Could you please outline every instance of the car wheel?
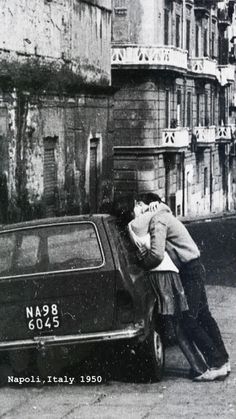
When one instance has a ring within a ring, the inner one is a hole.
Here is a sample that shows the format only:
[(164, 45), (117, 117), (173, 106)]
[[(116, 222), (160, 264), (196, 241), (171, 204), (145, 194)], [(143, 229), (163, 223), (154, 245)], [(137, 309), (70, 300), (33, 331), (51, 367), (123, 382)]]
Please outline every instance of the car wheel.
[(164, 346), (160, 334), (154, 325), (152, 325), (148, 336), (144, 342), (140, 344), (136, 349), (136, 353), (138, 356), (138, 360), (139, 366), (138, 370), (140, 377), (146, 381), (155, 382), (161, 380), (163, 375), (164, 369), (165, 357), (165, 353)]

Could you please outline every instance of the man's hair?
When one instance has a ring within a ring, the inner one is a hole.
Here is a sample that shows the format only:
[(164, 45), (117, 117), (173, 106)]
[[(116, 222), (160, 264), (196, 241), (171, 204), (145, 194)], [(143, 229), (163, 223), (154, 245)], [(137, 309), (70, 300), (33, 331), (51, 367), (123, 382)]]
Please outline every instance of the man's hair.
[(133, 218), (134, 201), (135, 199), (133, 195), (123, 195), (125, 196), (116, 197), (116, 198), (113, 203), (112, 210), (112, 214), (116, 216), (119, 220), (119, 222), (123, 225), (127, 225)]
[(159, 195), (151, 192), (147, 192), (149, 193), (144, 193), (138, 194), (137, 198), (136, 199), (143, 202), (147, 205), (151, 204), (150, 203), (155, 201), (162, 202), (162, 201)]

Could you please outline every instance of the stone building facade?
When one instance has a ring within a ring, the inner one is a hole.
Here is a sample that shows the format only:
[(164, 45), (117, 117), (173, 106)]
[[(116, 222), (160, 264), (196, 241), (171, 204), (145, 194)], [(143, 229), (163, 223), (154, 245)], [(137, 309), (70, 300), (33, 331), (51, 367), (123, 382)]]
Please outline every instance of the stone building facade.
[(111, 24), (111, 0), (1, 0), (0, 20), (0, 191), (1, 195), (0, 222), (12, 221), (41, 216), (97, 211), (101, 205), (111, 200), (112, 188), (112, 104), (110, 50)]
[(112, 82), (116, 92), (114, 98), (114, 180), (116, 195), (134, 191), (154, 191), (164, 198), (177, 216), (198, 216), (235, 209), (236, 203), (233, 183), (235, 162), (233, 147), (235, 124), (229, 117), (229, 107), (235, 75), (235, 68), (229, 61), (228, 30), (232, 23), (232, 18), (235, 6), (234, 1), (220, 2), (209, 0), (113, 0), (112, 25)]

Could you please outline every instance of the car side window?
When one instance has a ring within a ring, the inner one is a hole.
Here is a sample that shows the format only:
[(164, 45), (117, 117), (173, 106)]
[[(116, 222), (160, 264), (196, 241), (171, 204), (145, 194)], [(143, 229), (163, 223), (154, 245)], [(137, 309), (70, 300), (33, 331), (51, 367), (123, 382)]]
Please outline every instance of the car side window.
[(3, 233), (0, 237), (0, 275), (2, 276), (10, 270), (12, 263), (13, 253), (14, 251), (16, 238), (14, 233), (11, 233), (7, 235)]
[(104, 255), (98, 231), (94, 223), (90, 222), (78, 222), (74, 223), (57, 224), (41, 227), (32, 227), (32, 229), (21, 229), (14, 232), (5, 232), (0, 235), (0, 277), (23, 275), (35, 273), (80, 269), (91, 269), (101, 267), (104, 262)]
[(13, 262), (19, 269), (28, 267), (32, 267), (32, 268), (36, 266), (38, 261), (38, 255), (39, 243), (40, 239), (38, 235), (32, 234), (28, 234), (30, 235), (23, 235), (21, 240), (18, 244), (16, 252), (16, 258), (15, 262)]
[(72, 225), (60, 226), (60, 228), (56, 227), (49, 232), (48, 237), (48, 256), (49, 260), (48, 269), (50, 271), (54, 270), (75, 269), (100, 267), (103, 263), (103, 258), (100, 245), (98, 239), (93, 223), (78, 223), (80, 224)]
[(16, 275), (35, 272), (37, 268), (38, 256), (39, 243), (40, 239), (37, 234), (33, 234), (25, 229), (25, 232), (20, 232), (4, 234), (0, 236), (0, 276)]
[(112, 220), (109, 224), (112, 232), (119, 255), (124, 261), (127, 267), (128, 266), (136, 264), (137, 264), (136, 251), (136, 249), (130, 240), (127, 228), (121, 228), (118, 223)]

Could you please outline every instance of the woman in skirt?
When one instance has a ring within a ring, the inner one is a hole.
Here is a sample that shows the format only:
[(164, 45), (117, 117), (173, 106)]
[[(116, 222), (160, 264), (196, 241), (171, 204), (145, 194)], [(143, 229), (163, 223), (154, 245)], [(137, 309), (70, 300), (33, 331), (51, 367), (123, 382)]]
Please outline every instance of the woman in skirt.
[[(186, 336), (179, 324), (183, 312), (188, 310), (188, 306), (179, 274), (178, 269), (173, 262), (167, 252), (165, 252), (164, 259), (158, 266), (147, 272), (150, 284), (156, 297), (158, 309), (159, 318), (167, 319), (171, 319), (175, 329), (176, 338), (181, 349), (189, 363), (194, 377), (202, 375), (207, 370), (207, 366), (202, 357), (196, 349), (195, 345)], [(134, 207), (134, 218), (128, 225), (129, 234), (132, 241), (138, 248), (145, 246), (148, 250), (150, 247), (150, 236), (148, 232), (150, 220), (156, 213), (148, 211), (143, 212), (143, 208), (137, 204)]]

